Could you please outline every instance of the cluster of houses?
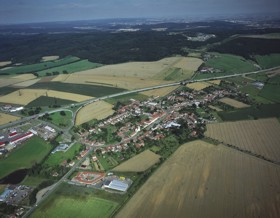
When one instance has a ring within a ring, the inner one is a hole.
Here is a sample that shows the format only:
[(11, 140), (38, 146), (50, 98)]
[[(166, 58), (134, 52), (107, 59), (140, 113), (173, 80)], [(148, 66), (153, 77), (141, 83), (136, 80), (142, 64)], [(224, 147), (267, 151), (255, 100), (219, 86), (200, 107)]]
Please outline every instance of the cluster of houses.
[[(198, 134), (196, 130), (197, 125), (207, 121), (190, 112), (181, 112), (181, 110), (185, 108), (198, 107), (203, 105), (207, 105), (219, 98), (221, 98), (230, 94), (227, 90), (216, 90), (208, 94), (203, 91), (179, 91), (169, 95), (165, 100), (160, 100), (157, 98), (151, 98), (146, 101), (141, 102), (132, 99), (131, 104), (123, 106), (117, 110), (115, 114), (107, 119), (102, 121), (85, 133), (81, 133), (81, 138), (85, 144), (96, 146), (106, 144), (102, 141), (90, 140), (90, 134), (99, 134), (100, 130), (108, 125), (114, 125), (120, 122), (120, 126), (115, 134), (119, 137), (121, 137), (121, 143), (111, 145), (101, 148), (102, 155), (108, 152), (121, 152), (129, 148), (128, 143), (133, 143), (136, 148), (140, 148), (145, 146), (145, 139), (149, 138), (153, 140), (159, 140), (166, 137), (164, 133), (166, 129), (173, 128), (180, 128), (181, 125), (179, 121), (182, 119), (187, 123), (188, 127), (191, 131), (191, 136), (195, 138)], [(132, 121), (136, 117), (142, 117), (140, 120)]]

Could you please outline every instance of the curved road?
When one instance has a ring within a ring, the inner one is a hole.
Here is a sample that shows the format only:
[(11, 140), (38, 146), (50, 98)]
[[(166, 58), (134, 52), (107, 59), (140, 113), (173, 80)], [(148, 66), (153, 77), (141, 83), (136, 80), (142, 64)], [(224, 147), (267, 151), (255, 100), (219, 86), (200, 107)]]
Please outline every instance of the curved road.
[(46, 113), (51, 113), (58, 112), (64, 110), (72, 111), (68, 108), (79, 106), (80, 106), (76, 112), (73, 115), (72, 123), (73, 123), (77, 112), (84, 106), (86, 106), (86, 105), (97, 101), (124, 95), (129, 94), (147, 91), (166, 87), (175, 86), (181, 85), (183, 83), (184, 85), (190, 83), (207, 81), (212, 80), (222, 79), (240, 76), (244, 76), (252, 74), (256, 74), (265, 72), (273, 70), (280, 69), (280, 66), (268, 69), (251, 72), (235, 74), (216, 77), (201, 79), (194, 80), (194, 79), (177, 82), (159, 85), (157, 86), (149, 87), (135, 90), (127, 91), (122, 92), (101, 97), (97, 98), (93, 98), (85, 101), (72, 104), (56, 109), (47, 111), (43, 113), (38, 114), (27, 117), (25, 117), (19, 120), (0, 126), (0, 130), (29, 121), (30, 120), (35, 119), (39, 117), (44, 115)]

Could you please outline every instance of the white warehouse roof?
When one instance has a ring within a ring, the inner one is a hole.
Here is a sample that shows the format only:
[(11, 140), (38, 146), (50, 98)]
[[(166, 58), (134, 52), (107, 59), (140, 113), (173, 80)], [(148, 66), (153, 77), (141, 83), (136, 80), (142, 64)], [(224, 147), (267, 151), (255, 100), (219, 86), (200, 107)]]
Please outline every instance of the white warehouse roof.
[(110, 188), (111, 189), (125, 192), (128, 188), (129, 186), (128, 184), (118, 180), (112, 180), (108, 186), (104, 186), (107, 188)]

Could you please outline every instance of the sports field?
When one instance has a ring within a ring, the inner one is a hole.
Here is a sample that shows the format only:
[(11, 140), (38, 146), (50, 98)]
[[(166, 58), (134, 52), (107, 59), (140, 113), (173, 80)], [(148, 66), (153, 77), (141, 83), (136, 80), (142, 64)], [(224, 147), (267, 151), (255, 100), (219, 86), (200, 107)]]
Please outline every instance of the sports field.
[(267, 119), (251, 120), (243, 121), (229, 122), (219, 123), (207, 124), (207, 130), (205, 134), (207, 137), (218, 140), (227, 144), (233, 145), (245, 150), (249, 151), (255, 154), (263, 156), (271, 160), (280, 161), (280, 125), (279, 121), (275, 118), (269, 118)]
[(248, 105), (239, 101), (237, 101), (237, 100), (225, 97), (225, 98), (220, 99), (219, 101), (226, 104), (231, 106), (235, 108), (243, 108), (250, 107), (250, 105)]
[(20, 119), (20, 117), (14, 116), (9, 114), (1, 113), (0, 111), (0, 125), (7, 124), (7, 123), (15, 121)]
[(77, 198), (69, 196), (57, 195), (51, 199), (52, 200), (47, 199), (42, 206), (37, 209), (31, 216), (33, 218), (38, 218), (36, 217), (44, 218), (57, 217), (57, 218), (61, 217), (74, 218), (80, 217), (97, 218), (101, 218), (111, 217), (111, 215), (118, 205), (118, 203), (111, 201), (95, 197), (92, 195), (82, 198)]
[(111, 171), (126, 172), (144, 172), (158, 162), (159, 162), (160, 156), (156, 154), (149, 150), (145, 150), (145, 151), (135, 156), (116, 167)]
[(50, 90), (42, 89), (21, 89), (19, 90), (11, 93), (7, 95), (3, 96), (0, 97), (0, 102), (7, 103), (23, 105), (26, 105), (33, 101), (41, 96), (53, 97), (58, 98), (74, 101), (79, 102), (87, 100), (93, 97), (89, 96), (81, 95), (67, 92), (63, 92)]
[(198, 218), (211, 217), (265, 217), (276, 218), (280, 216), (280, 186), (279, 182), (280, 178), (280, 167), (221, 145), (214, 145), (201, 141), (194, 141), (181, 146), (146, 182), (120, 211), (116, 216), (117, 218), (128, 217), (161, 217), (165, 218), (172, 217), (194, 217)]
[(0, 160), (0, 178), (1, 178), (13, 172), (14, 171), (19, 169), (30, 168), (34, 163), (39, 162), (47, 155), (52, 148), (52, 146), (44, 141), (44, 140), (36, 136), (34, 136), (26, 142), (21, 145), (15, 150), (11, 152), (7, 158), (1, 159)]
[(92, 103), (85, 106), (77, 113), (75, 121), (75, 125), (80, 125), (84, 123), (94, 119), (101, 120), (106, 118), (114, 113), (114, 110), (112, 110), (113, 107), (114, 106), (104, 101), (98, 101), (93, 103)]

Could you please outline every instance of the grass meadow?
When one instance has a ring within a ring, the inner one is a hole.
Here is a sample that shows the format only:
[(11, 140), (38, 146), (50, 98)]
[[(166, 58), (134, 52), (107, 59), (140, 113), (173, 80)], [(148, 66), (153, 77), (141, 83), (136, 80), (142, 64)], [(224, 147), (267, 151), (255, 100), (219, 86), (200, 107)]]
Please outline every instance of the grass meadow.
[(30, 168), (34, 163), (39, 162), (49, 153), (52, 148), (52, 146), (44, 141), (44, 140), (36, 136), (33, 136), (33, 137), (21, 145), (9, 154), (7, 158), (4, 158), (0, 159), (0, 178), (1, 178), (13, 172), (14, 171), (19, 169)]

